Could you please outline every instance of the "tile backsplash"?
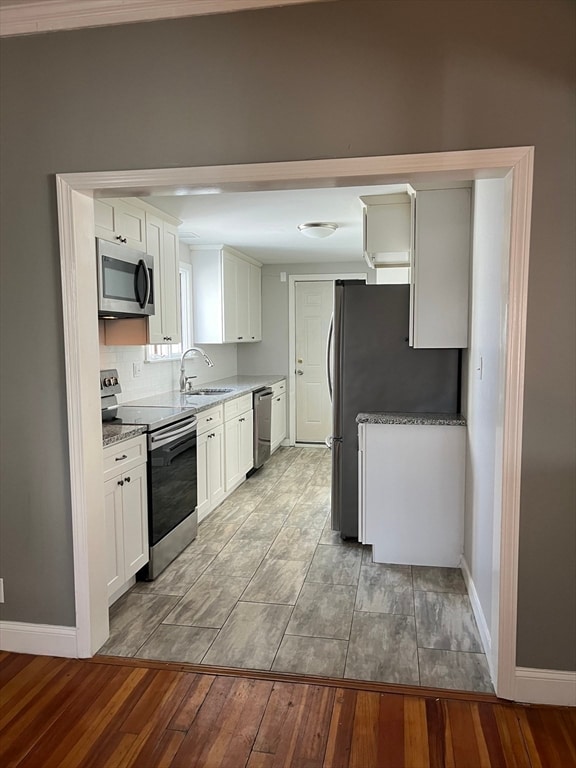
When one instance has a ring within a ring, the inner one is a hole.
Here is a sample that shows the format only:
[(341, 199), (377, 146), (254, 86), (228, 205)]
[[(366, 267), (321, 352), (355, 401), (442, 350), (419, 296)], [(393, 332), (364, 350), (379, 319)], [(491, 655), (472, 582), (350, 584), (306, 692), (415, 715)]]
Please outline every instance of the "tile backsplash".
[[(119, 401), (124, 403), (179, 388), (180, 360), (150, 363), (145, 361), (145, 346), (112, 346), (100, 345), (100, 369), (117, 368), (123, 393), (117, 396)], [(237, 375), (237, 362), (236, 345), (203, 345), (202, 347), (214, 362), (214, 368), (208, 368), (202, 360), (190, 357), (186, 359), (186, 371), (189, 376), (196, 375), (195, 384), (197, 386), (223, 378)], [(140, 364), (141, 376), (134, 377), (134, 363)]]

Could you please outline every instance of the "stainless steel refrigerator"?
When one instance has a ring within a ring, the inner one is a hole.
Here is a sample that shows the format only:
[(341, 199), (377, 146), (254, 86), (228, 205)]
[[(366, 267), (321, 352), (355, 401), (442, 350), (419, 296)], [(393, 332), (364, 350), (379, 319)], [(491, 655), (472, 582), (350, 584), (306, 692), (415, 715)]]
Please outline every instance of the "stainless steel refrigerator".
[(328, 364), (331, 375), (333, 409), (332, 458), (332, 529), (340, 532), (342, 538), (358, 538), (358, 445), (356, 415), (361, 412), (415, 412), (456, 413), (459, 409), (460, 365), (460, 349), (413, 349), (408, 344), (410, 292), (409, 285), (369, 285), (357, 280), (339, 281), (335, 282), (333, 327), (328, 346)]

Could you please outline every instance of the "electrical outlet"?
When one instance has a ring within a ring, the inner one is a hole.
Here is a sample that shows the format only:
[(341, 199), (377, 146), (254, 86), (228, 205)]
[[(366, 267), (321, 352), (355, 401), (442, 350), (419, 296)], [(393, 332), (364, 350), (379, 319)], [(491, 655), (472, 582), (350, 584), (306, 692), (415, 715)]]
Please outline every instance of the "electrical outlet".
[(133, 365), (133, 377), (136, 378), (141, 376), (142, 372), (142, 363), (140, 362), (134, 362)]
[(4, 603), (4, 589), (3, 578), (0, 578), (0, 603)]

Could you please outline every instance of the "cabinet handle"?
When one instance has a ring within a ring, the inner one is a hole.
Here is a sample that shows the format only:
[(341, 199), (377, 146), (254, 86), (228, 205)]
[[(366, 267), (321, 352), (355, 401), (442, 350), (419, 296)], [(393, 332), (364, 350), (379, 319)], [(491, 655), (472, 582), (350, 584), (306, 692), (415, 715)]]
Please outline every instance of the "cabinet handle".
[(243, 336), (238, 336), (237, 338), (238, 340), (242, 340), (243, 338)]
[(172, 341), (172, 337), (165, 336), (164, 338), (163, 336), (163, 340), (166, 341)]
[(131, 480), (130, 476), (126, 476), (128, 477), (125, 477), (125, 482), (130, 484)]
[(121, 461), (127, 459), (127, 455), (125, 454), (121, 455), (123, 456), (117, 457), (116, 456), (115, 461)]
[(208, 417), (206, 420), (206, 422), (209, 422), (213, 420), (213, 417)]
[(244, 422), (245, 420), (245, 418), (241, 418), (240, 417), (239, 422)]
[(281, 400), (281, 399), (279, 396), (277, 399), (277, 402), (280, 402)]
[(118, 482), (117, 480), (117, 484), (120, 486), (123, 486), (124, 485), (124, 481), (123, 480), (119, 480)]

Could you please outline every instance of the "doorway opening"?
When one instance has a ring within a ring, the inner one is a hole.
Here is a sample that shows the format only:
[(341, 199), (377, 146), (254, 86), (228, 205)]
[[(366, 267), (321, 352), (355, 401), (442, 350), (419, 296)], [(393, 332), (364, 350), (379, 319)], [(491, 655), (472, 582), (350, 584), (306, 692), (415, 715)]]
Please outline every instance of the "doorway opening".
[(209, 168), (87, 174), (69, 174), (58, 177), (58, 193), (69, 409), (70, 462), (71, 466), (78, 656), (90, 656), (104, 643), (109, 629), (100, 548), (102, 543), (101, 508), (101, 451), (96, 387), (98, 358), (93, 243), (94, 232), (92, 194), (112, 196), (139, 195), (185, 187), (198, 190), (209, 185), (231, 188), (240, 184), (248, 188), (298, 188), (350, 184), (352, 179), (374, 184), (410, 180), (465, 179), (503, 177), (513, 172), (506, 362), (505, 415), (502, 466), (503, 485), (500, 536), (499, 622), (493, 642), (497, 649), (496, 690), (499, 695), (514, 697), (516, 592), (520, 462), (528, 248), (532, 161), (532, 148), (519, 148), (383, 158), (365, 158)]
[(334, 271), (320, 274), (293, 274), (289, 275), (288, 318), (288, 330), (289, 334), (288, 351), (289, 415), (288, 444), (292, 446), (296, 445), (325, 444), (332, 432), (332, 410), (330, 384), (329, 335), (332, 321), (335, 280), (367, 280), (367, 272), (344, 272), (335, 267)]
[(333, 282), (327, 281), (303, 281), (295, 283), (295, 365), (296, 383), (295, 390), (296, 412), (296, 443), (322, 443), (331, 432), (331, 420), (330, 395), (326, 373), (327, 367), (327, 337), (333, 310)]

